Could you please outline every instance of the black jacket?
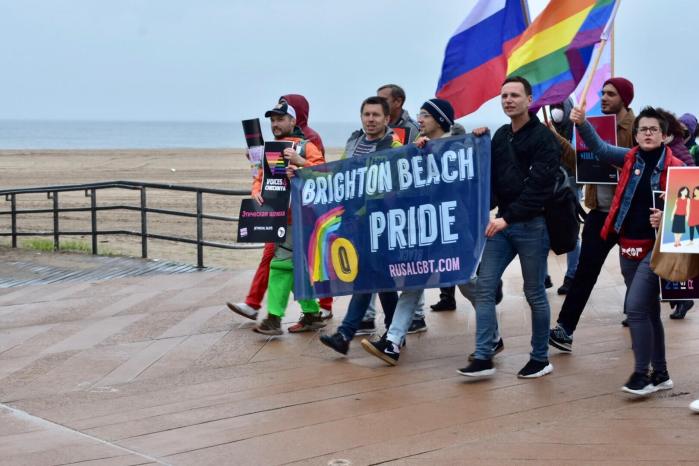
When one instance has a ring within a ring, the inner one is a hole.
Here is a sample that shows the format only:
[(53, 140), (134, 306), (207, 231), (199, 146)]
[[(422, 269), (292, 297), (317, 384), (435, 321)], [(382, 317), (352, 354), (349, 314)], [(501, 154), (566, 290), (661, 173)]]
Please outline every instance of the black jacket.
[(530, 113), (530, 121), (513, 134), (510, 124), (500, 127), (493, 137), (491, 147), (491, 208), (498, 207), (498, 217), (504, 218), (508, 224), (527, 221), (543, 213), (544, 205), (552, 198), (556, 174), (560, 164), (561, 148), (551, 131), (539, 121), (535, 114)]

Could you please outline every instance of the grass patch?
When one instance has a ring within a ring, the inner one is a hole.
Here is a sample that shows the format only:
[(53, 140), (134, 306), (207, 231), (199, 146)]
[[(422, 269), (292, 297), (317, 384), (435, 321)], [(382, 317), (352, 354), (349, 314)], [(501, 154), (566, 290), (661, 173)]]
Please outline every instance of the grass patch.
[[(36, 238), (20, 240), (20, 247), (43, 252), (54, 252), (54, 244), (52, 239)], [(91, 243), (85, 241), (69, 240), (65, 239), (60, 241), (59, 246), (61, 251), (85, 253), (91, 254), (92, 250)], [(98, 253), (101, 255), (115, 255), (109, 250), (103, 246), (98, 248)]]

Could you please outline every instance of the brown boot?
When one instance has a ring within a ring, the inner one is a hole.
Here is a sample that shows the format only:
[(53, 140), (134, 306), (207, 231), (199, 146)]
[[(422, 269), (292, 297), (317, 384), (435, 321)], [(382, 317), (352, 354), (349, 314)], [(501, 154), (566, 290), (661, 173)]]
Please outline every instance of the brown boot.
[(304, 313), (298, 322), (287, 329), (291, 333), (298, 333), (317, 330), (326, 326), (326, 322), (323, 321), (320, 312), (315, 313)]
[(282, 335), (283, 333), (281, 327), (281, 318), (272, 314), (268, 314), (268, 316), (256, 326), (253, 329), (255, 332), (267, 335)]

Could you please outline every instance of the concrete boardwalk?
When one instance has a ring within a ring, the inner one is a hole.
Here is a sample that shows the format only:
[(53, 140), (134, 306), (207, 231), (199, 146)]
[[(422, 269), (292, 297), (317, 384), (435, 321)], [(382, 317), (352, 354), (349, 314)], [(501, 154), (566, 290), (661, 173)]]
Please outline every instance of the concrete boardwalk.
[[(506, 271), (504, 303), (498, 308), (506, 350), (496, 358), (498, 373), (490, 380), (470, 383), (454, 371), (464, 365), (474, 343), (474, 311), (460, 296), (458, 312), (427, 315), (429, 331), (410, 337), (398, 367), (388, 367), (362, 350), (357, 339), (346, 359), (319, 344), (317, 334), (290, 335), (269, 340), (250, 331), (251, 323), (231, 314), (222, 303), (243, 298), (253, 272), (219, 272), (124, 278), (98, 282), (78, 282), (0, 289), (0, 465), (273, 464), (626, 464), (699, 464), (699, 418), (686, 408), (699, 393), (699, 311), (692, 310), (685, 321), (666, 321), (668, 361), (675, 388), (641, 401), (628, 399), (619, 389), (633, 369), (628, 332), (620, 326), (623, 288), (615, 252), (610, 257), (576, 334), (573, 356), (551, 351), (554, 373), (539, 380), (518, 380), (515, 374), (528, 359), (530, 322), (517, 263)], [(554, 281), (560, 285), (565, 257), (551, 257), (550, 266)], [(337, 315), (327, 331), (334, 329), (346, 307), (347, 298), (337, 299)], [(550, 289), (549, 298), (556, 316), (562, 300)], [(289, 324), (298, 317), (298, 307), (293, 304), (284, 323)], [(437, 291), (429, 290), (427, 304), (435, 302)]]

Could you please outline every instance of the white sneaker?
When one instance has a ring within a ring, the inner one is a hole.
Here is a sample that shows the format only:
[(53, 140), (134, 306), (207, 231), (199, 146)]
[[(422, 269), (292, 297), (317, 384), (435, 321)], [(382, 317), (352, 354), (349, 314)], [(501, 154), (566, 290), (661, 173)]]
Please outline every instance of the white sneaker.
[(324, 321), (333, 318), (333, 314), (331, 310), (327, 310), (322, 308), (320, 309), (321, 319)]
[(696, 413), (699, 413), (699, 399), (697, 399), (690, 404), (689, 407), (690, 410)]
[(226, 304), (229, 309), (235, 313), (252, 320), (257, 320), (258, 311), (253, 308), (245, 303), (233, 303), (227, 302)]

